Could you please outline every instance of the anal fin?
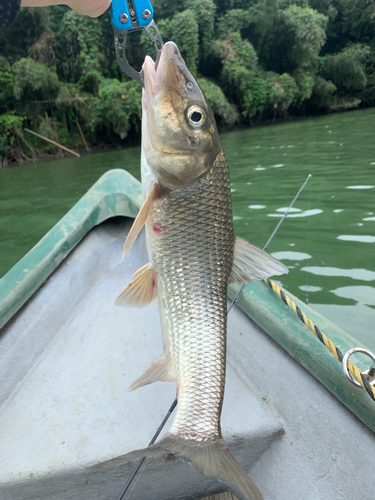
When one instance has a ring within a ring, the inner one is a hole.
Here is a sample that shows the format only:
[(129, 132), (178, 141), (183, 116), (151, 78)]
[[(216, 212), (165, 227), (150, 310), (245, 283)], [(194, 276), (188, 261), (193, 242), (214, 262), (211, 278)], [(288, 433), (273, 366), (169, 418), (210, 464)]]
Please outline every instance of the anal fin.
[(244, 239), (237, 236), (235, 241), (233, 267), (228, 282), (229, 283), (245, 284), (268, 278), (272, 276), (286, 274), (289, 272), (288, 268), (278, 260), (256, 246), (251, 244)]
[(152, 265), (149, 263), (140, 268), (133, 276), (132, 280), (130, 282), (121, 293), (115, 301), (115, 305), (125, 307), (143, 307), (151, 303), (155, 299), (157, 294), (156, 279), (156, 274)]
[(138, 388), (152, 383), (157, 381), (172, 382), (176, 380), (176, 376), (172, 374), (170, 370), (167, 356), (164, 353), (152, 363), (149, 366), (142, 375), (135, 380), (128, 389), (128, 391), (132, 391)]

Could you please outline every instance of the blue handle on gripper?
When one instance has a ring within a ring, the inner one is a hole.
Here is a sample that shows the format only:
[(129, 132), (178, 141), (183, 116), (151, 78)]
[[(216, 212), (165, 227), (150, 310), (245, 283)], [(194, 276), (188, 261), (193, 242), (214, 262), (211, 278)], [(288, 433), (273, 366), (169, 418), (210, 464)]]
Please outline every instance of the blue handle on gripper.
[[(112, 0), (112, 8), (111, 19), (114, 27), (119, 31), (142, 28), (150, 23), (153, 19), (153, 15), (154, 13), (153, 8), (149, 0), (133, 0), (134, 10), (136, 15), (131, 18), (127, 0)], [(126, 18), (123, 14), (127, 16), (127, 23), (121, 22), (120, 17)], [(147, 16), (148, 10), (151, 15)]]

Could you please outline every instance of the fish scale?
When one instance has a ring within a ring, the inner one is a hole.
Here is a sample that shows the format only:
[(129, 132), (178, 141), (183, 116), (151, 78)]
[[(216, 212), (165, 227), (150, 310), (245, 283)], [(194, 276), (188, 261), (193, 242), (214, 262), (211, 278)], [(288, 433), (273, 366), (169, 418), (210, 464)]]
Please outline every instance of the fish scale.
[(158, 277), (159, 304), (162, 320), (167, 326), (167, 349), (177, 374), (179, 403), (177, 413), (171, 432), (199, 441), (220, 437), (220, 415), (225, 381), (227, 282), (232, 267), (234, 240), (228, 166), (224, 153), (220, 153), (207, 175), (185, 188), (169, 192), (156, 206), (149, 216), (154, 220), (159, 220), (165, 230), (160, 234), (151, 236), (149, 248), (153, 248), (150, 258)]

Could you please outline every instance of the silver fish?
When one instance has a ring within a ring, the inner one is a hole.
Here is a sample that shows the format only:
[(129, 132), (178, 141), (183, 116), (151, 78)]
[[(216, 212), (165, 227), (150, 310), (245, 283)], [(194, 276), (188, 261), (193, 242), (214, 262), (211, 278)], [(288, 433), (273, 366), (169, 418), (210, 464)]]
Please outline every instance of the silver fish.
[(227, 283), (246, 283), (289, 272), (284, 265), (258, 248), (234, 235), (228, 165), (220, 140), (212, 111), (202, 91), (186, 66), (176, 45), (169, 41), (164, 45), (157, 69), (151, 58), (147, 57), (143, 65), (145, 87), (143, 95), (142, 138), (142, 182), (145, 201), (125, 243), (124, 254), (128, 252), (137, 235), (145, 224), (150, 263), (139, 270), (115, 302), (123, 306), (145, 306), (157, 297), (159, 306), (165, 353), (151, 364), (144, 374), (131, 385), (132, 390), (155, 381), (177, 381), (178, 404), (176, 416), (169, 432), (153, 446), (122, 456), (123, 461), (143, 456), (170, 453), (189, 462), (203, 473), (226, 483), (241, 500), (259, 500), (263, 498), (258, 489), (228, 450), (221, 436), (220, 419), (224, 391), (226, 363)]

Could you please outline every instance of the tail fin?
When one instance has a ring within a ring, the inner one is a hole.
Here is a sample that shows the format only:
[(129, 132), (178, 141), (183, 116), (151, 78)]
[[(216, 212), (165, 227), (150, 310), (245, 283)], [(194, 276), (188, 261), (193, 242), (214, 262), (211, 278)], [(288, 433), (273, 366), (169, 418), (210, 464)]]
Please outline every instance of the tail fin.
[(233, 491), (240, 500), (263, 500), (263, 497), (253, 482), (242, 469), (237, 461), (230, 452), (222, 439), (214, 440), (201, 443), (191, 440), (183, 439), (171, 433), (167, 433), (166, 436), (157, 443), (147, 448), (131, 452), (121, 457), (111, 460), (111, 462), (122, 463), (141, 457), (169, 453), (190, 463), (201, 472), (206, 475), (215, 478), (224, 483)]

